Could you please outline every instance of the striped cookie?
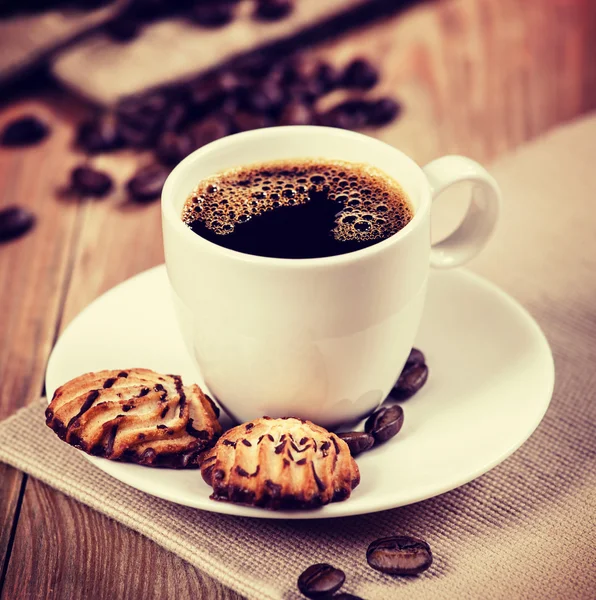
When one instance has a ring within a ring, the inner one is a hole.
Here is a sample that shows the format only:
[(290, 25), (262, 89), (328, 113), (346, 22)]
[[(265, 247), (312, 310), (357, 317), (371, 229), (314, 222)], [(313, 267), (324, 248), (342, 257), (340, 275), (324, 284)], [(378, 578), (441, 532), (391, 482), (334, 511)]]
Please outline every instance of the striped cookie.
[(57, 389), (46, 411), (46, 423), (64, 441), (90, 454), (114, 460), (137, 463), (147, 466), (181, 468), (198, 467), (199, 454), (214, 443), (222, 430), (217, 418), (220, 411), (197, 385), (183, 386), (180, 376), (162, 375), (147, 369), (127, 369), (93, 372), (77, 377)]

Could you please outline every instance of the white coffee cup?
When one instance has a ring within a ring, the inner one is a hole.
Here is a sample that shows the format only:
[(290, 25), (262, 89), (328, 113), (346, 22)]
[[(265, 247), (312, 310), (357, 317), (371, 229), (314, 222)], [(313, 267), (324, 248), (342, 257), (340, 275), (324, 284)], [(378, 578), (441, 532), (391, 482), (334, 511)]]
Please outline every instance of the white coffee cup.
[[(353, 421), (374, 410), (390, 392), (412, 347), (421, 317), (430, 265), (443, 269), (463, 264), (484, 247), (497, 221), (501, 196), (496, 182), (480, 164), (461, 156), (443, 156), (422, 168), (401, 152), (387, 144), (362, 134), (332, 128), (298, 126), (261, 129), (227, 137), (194, 151), (173, 170), (166, 182), (161, 199), (166, 264), (182, 335), (212, 394), (230, 415), (240, 422), (263, 416), (298, 416), (328, 427)], [(181, 221), (181, 212), (186, 199), (201, 179), (232, 167), (273, 160), (319, 158), (366, 163), (380, 169), (398, 182), (406, 192), (414, 209), (414, 216), (402, 230), (376, 245), (344, 255), (310, 259), (283, 259), (254, 256), (223, 248), (198, 236)], [(445, 188), (460, 181), (473, 182), (471, 203), (465, 218), (455, 232), (439, 244), (431, 245), (430, 226), (431, 201)]]

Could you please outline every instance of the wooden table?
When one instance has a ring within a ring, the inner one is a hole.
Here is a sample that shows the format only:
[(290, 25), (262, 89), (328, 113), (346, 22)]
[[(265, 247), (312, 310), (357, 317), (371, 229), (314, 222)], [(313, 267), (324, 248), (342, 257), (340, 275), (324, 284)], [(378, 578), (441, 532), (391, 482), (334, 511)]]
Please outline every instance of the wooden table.
[[(407, 107), (400, 121), (378, 133), (422, 163), (445, 153), (463, 153), (485, 162), (561, 123), (596, 108), (596, 2), (590, 0), (447, 0), (422, 4), (397, 17), (330, 43), (316, 51), (340, 63), (356, 53), (369, 55), (384, 71), (382, 87), (397, 94)], [(60, 192), (72, 166), (84, 158), (72, 149), (73, 126), (89, 109), (67, 93), (53, 90), (36, 99), (15, 102), (0, 111), (0, 124), (30, 109), (46, 116), (54, 128), (51, 137), (38, 147), (0, 153), (0, 206), (15, 203), (29, 206), (38, 216), (37, 226), (28, 236), (0, 247), (0, 419), (43, 395), (45, 363), (58, 334), (85, 305), (114, 284), (163, 261), (158, 203), (141, 207), (129, 205), (121, 188), (104, 201), (74, 200)], [(0, 463), (0, 593), (2, 599), (31, 598), (144, 598), (239, 598), (235, 594), (154, 543), (14, 469)], [(129, 153), (92, 159), (124, 181), (140, 159)]]

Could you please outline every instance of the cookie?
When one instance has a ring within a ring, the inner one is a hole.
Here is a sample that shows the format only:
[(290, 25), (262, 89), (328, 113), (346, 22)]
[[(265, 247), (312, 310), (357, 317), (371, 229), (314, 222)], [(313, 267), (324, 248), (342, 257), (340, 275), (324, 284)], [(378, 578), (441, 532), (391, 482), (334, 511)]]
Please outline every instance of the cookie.
[(90, 454), (113, 460), (138, 463), (147, 466), (181, 468), (198, 467), (199, 454), (212, 445), (221, 433), (221, 427), (217, 419), (219, 410), (197, 385), (184, 386), (180, 377), (173, 375), (162, 375), (147, 369), (128, 369), (124, 370), (110, 370), (88, 373), (72, 380), (57, 389), (46, 411), (46, 423), (64, 441)]
[(213, 489), (212, 499), (244, 504), (272, 509), (308, 509), (347, 499), (360, 480), (358, 467), (346, 443), (336, 435), (311, 422), (295, 418), (274, 419), (263, 417), (230, 429), (221, 437), (213, 448), (204, 454), (201, 465), (202, 477)]

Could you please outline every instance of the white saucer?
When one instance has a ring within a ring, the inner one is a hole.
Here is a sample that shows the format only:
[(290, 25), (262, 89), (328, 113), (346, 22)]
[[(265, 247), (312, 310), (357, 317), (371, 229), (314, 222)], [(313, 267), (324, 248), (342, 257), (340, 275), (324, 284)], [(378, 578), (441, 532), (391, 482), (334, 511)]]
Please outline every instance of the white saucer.
[[(424, 389), (404, 404), (405, 420), (402, 431), (392, 440), (358, 458), (362, 481), (349, 500), (312, 511), (274, 512), (209, 500), (210, 490), (197, 470), (180, 471), (148, 468), (84, 455), (97, 467), (125, 483), (150, 494), (188, 506), (219, 513), (266, 518), (325, 518), (363, 514), (409, 504), (449, 491), (480, 476), (512, 454), (533, 433), (548, 407), (554, 383), (553, 359), (546, 338), (528, 313), (500, 289), (466, 270), (432, 272), (424, 314), (416, 345), (425, 352), (431, 375)], [(181, 374), (185, 381), (203, 383), (185, 349), (173, 313), (166, 271), (162, 265), (136, 276), (105, 293), (79, 314), (61, 336), (50, 357), (46, 377), (46, 389), (50, 399), (58, 385), (85, 372), (109, 368), (147, 367), (160, 372)]]

